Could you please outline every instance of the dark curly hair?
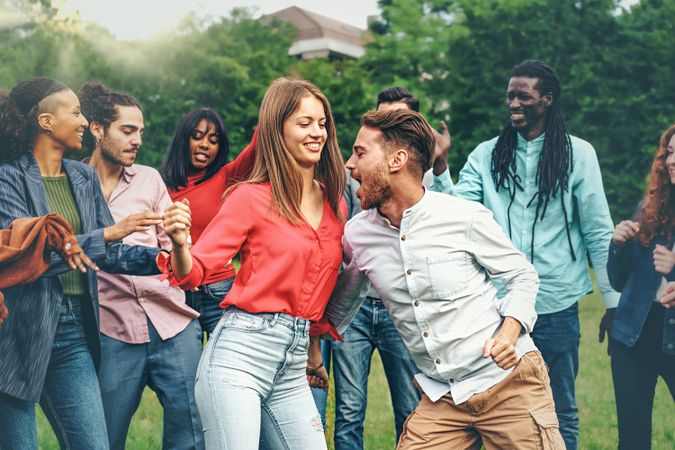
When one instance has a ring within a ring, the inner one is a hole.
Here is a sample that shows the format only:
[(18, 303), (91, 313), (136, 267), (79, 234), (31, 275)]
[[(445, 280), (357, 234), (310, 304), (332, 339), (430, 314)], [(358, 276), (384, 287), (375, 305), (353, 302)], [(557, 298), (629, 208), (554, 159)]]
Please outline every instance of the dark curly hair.
[(0, 162), (13, 162), (24, 153), (30, 151), (37, 135), (43, 132), (37, 121), (39, 115), (46, 112), (53, 112), (53, 104), (45, 100), (53, 94), (70, 89), (66, 85), (58, 81), (43, 77), (21, 81), (8, 94), (4, 93), (0, 94)]
[(640, 243), (645, 247), (649, 246), (654, 237), (663, 237), (672, 244), (672, 233), (675, 222), (675, 202), (673, 202), (673, 187), (666, 162), (668, 155), (667, 147), (670, 141), (675, 134), (675, 124), (669, 127), (662, 135), (660, 139), (659, 147), (654, 158), (649, 176), (648, 186), (637, 219), (640, 225), (640, 230), (638, 236)]
[[(78, 90), (77, 94), (80, 100), (83, 115), (88, 119), (90, 123), (96, 122), (102, 125), (106, 131), (111, 123), (118, 119), (118, 115), (117, 106), (131, 106), (136, 107), (142, 110), (140, 103), (131, 95), (121, 92), (117, 92), (110, 89), (97, 80), (93, 80), (82, 85)], [(89, 132), (84, 133), (83, 144), (88, 152), (92, 152), (96, 144), (94, 136)]]

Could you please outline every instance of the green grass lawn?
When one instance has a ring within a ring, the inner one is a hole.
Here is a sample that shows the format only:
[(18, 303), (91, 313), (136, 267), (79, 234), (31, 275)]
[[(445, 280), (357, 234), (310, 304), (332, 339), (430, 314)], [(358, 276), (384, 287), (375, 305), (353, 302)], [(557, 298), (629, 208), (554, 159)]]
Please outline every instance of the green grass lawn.
[[(580, 450), (610, 450), (616, 448), (617, 436), (616, 416), (609, 362), (606, 352), (606, 344), (597, 344), (597, 324), (604, 310), (601, 299), (595, 294), (582, 299), (580, 313), (582, 332), (580, 359), (580, 370), (577, 382), (577, 396), (579, 405), (581, 427)], [(369, 398), (365, 428), (365, 448), (371, 450), (394, 449), (394, 428), (391, 402), (379, 355), (373, 357), (372, 371), (369, 382)], [(154, 393), (146, 389), (142, 403), (132, 422), (127, 443), (128, 450), (161, 449), (162, 415), (161, 408)], [(654, 411), (653, 450), (670, 450), (675, 448), (675, 410), (673, 402), (664, 382), (660, 379), (657, 389)], [(38, 416), (39, 448), (44, 449), (58, 449), (58, 443), (40, 410)], [(329, 449), (333, 448), (334, 393), (332, 388), (329, 393), (327, 436)]]

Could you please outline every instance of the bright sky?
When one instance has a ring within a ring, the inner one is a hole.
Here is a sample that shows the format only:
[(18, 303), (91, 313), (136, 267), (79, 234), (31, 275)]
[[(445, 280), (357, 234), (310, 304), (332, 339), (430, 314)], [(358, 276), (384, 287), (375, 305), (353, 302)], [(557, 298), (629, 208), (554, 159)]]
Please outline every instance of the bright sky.
[(367, 28), (366, 16), (379, 14), (377, 0), (195, 0), (191, 1), (183, 0), (60, 0), (67, 15), (79, 9), (80, 17), (86, 20), (95, 22), (111, 31), (118, 39), (133, 39), (150, 37), (156, 33), (172, 29), (181, 18), (193, 11), (201, 18), (212, 16), (218, 17), (227, 16), (233, 7), (252, 7), (257, 9), (256, 17), (283, 9), (290, 6), (296, 6), (345, 22), (363, 29)]

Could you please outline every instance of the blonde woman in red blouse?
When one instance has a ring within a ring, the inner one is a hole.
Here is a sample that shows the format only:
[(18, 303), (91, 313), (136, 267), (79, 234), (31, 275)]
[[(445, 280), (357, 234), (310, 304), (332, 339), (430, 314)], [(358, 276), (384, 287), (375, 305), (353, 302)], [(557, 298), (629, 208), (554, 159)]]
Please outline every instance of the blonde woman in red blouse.
[(309, 336), (333, 331), (321, 317), (336, 281), (342, 257), (341, 239), (346, 211), (342, 198), (346, 180), (329, 102), (319, 89), (307, 81), (279, 79), (272, 83), (261, 103), (254, 168), (250, 178), (229, 190), (219, 212), (207, 227), (196, 245), (190, 249), (187, 244), (191, 221), (189, 204), (175, 202), (165, 213), (164, 226), (173, 243), (173, 253), (159, 257), (159, 266), (172, 280), (186, 290), (201, 285), (211, 272), (222, 269), (238, 252), (241, 257), (241, 266), (231, 290), (221, 304), (225, 310), (202, 357), (196, 383), (196, 398), (205, 431), (207, 449), (257, 449), (261, 432), (268, 449), (325, 449), (326, 445), (320, 418), (310, 392), (305, 372), (320, 375), (327, 382), (321, 363), (319, 346), (315, 346), (308, 365)]

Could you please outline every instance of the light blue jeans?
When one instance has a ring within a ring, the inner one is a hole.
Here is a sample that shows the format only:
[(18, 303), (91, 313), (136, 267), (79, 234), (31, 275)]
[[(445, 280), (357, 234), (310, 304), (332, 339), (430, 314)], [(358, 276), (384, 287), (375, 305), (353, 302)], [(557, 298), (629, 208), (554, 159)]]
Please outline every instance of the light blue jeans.
[(257, 450), (261, 432), (268, 450), (284, 449), (288, 450), (327, 449), (320, 417), (314, 403), (306, 377), (309, 321), (279, 313), (266, 313), (254, 314), (232, 307), (225, 310), (209, 341), (200, 361), (195, 388), (196, 399), (202, 422), (207, 449), (242, 450)]

